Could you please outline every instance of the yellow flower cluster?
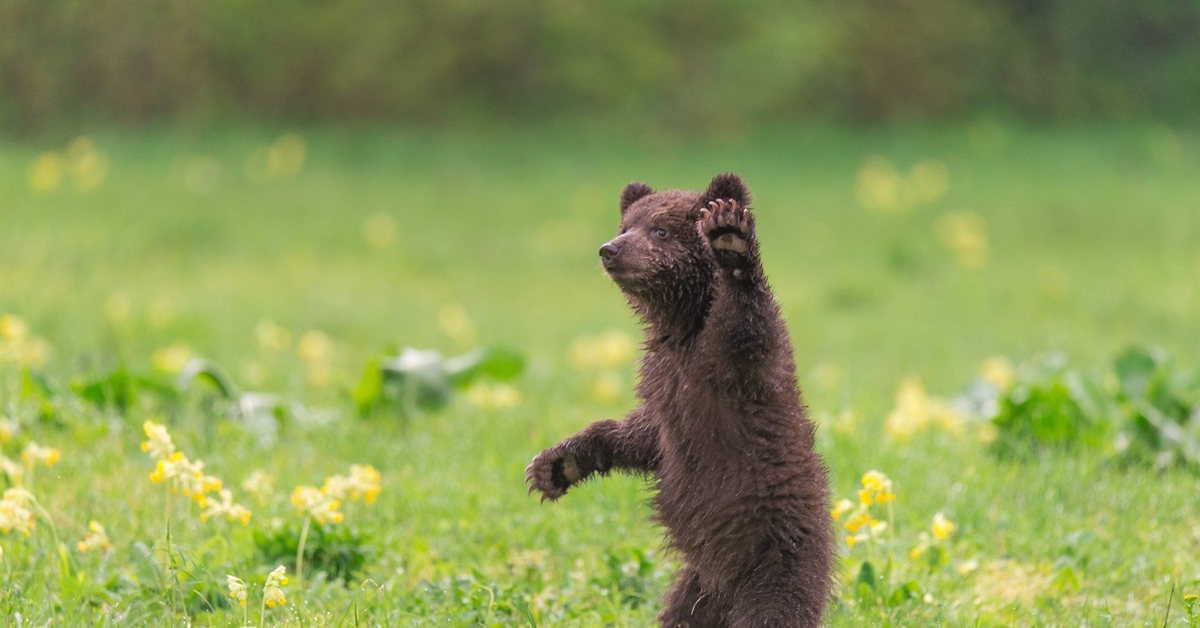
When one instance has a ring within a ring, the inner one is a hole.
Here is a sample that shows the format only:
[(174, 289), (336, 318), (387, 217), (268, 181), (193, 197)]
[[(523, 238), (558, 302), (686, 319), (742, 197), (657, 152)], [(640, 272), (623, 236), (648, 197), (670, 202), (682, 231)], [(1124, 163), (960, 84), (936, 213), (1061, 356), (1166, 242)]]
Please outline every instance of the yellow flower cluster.
[(282, 589), (288, 582), (286, 575), (286, 570), (284, 566), (279, 566), (268, 575), (264, 588), (264, 602), (267, 607), (272, 607), (287, 603)]
[(938, 240), (954, 254), (956, 262), (964, 268), (973, 269), (981, 268), (987, 264), (990, 249), (987, 222), (979, 214), (965, 210), (948, 212), (939, 218), (935, 227)]
[(179, 341), (167, 346), (158, 348), (152, 353), (151, 362), (156, 370), (169, 374), (177, 374), (183, 371), (186, 365), (195, 357), (195, 353), (186, 342)]
[(23, 319), (11, 314), (0, 315), (0, 364), (11, 363), (19, 366), (36, 368), (44, 365), (49, 358), (50, 346), (47, 341), (30, 333), (28, 326)]
[(321, 491), (339, 499), (349, 497), (352, 501), (361, 499), (372, 504), (381, 491), (381, 474), (371, 465), (356, 465), (351, 466), (349, 476), (334, 475), (327, 478)]
[(949, 172), (944, 163), (935, 159), (924, 160), (914, 165), (905, 177), (888, 158), (880, 155), (873, 155), (866, 160), (857, 174), (855, 194), (860, 205), (870, 210), (888, 213), (901, 212), (920, 205), (933, 203), (944, 197), (949, 188)]
[(242, 606), (246, 606), (248, 587), (244, 581), (232, 575), (227, 575), (227, 586), (229, 590), (230, 597), (236, 601)]
[(307, 369), (306, 379), (309, 385), (315, 388), (326, 388), (332, 381), (332, 372), (333, 340), (322, 331), (313, 329), (308, 331), (301, 335), (297, 344), (297, 354), (305, 364)]
[(291, 500), (300, 514), (306, 514), (322, 524), (343, 522), (343, 515), (340, 511), (343, 499), (362, 500), (369, 504), (374, 502), (381, 490), (381, 475), (372, 465), (351, 465), (349, 475), (336, 475), (327, 477), (322, 487), (318, 489), (312, 486), (299, 486), (294, 489)]
[[(286, 600), (282, 587), (288, 583), (285, 566), (280, 566), (269, 573), (264, 588), (264, 606), (269, 607), (285, 604)], [(246, 606), (249, 588), (245, 581), (233, 575), (227, 575), (226, 582), (230, 597), (242, 606)]]
[(48, 467), (53, 467), (61, 458), (61, 453), (57, 448), (46, 447), (42, 446), (35, 442), (30, 442), (23, 450), (21, 456), (22, 460), (28, 468), (34, 467), (38, 462)]
[(3, 497), (0, 501), (0, 532), (6, 533), (15, 530), (28, 537), (35, 526), (34, 516), (28, 507), (31, 503), (32, 497), (26, 490), (17, 488), (10, 488), (4, 492)]
[(910, 554), (913, 559), (919, 558), (925, 551), (947, 539), (956, 531), (957, 526), (941, 512), (937, 512), (933, 517), (929, 532), (921, 532), (919, 545), (913, 549)]
[[(204, 510), (201, 514), (201, 519), (207, 521), (211, 516), (224, 515), (230, 520), (239, 520), (246, 526), (250, 518), (249, 510), (232, 502), (232, 493), (223, 489), (223, 483), (219, 478), (204, 473), (205, 462), (189, 460), (182, 452), (177, 451), (165, 426), (148, 420), (142, 425), (147, 438), (140, 447), (156, 461), (156, 468), (149, 476), (154, 483), (170, 482), (171, 491), (193, 498)], [(208, 495), (212, 493), (219, 493), (220, 503), (210, 504)]]
[(956, 434), (963, 430), (964, 416), (946, 401), (927, 394), (921, 381), (913, 376), (902, 381), (896, 396), (896, 406), (886, 419), (885, 428), (887, 432), (893, 439), (903, 442), (932, 425), (937, 425)]
[(39, 155), (28, 168), (27, 177), (30, 188), (37, 192), (46, 193), (56, 191), (66, 179), (72, 180), (76, 189), (81, 192), (88, 192), (97, 188), (106, 180), (109, 172), (109, 162), (107, 157), (88, 137), (78, 137), (69, 143), (64, 152), (48, 151)]
[(311, 517), (321, 524), (339, 523), (343, 521), (344, 515), (338, 510), (341, 506), (341, 502), (334, 497), (313, 486), (298, 486), (294, 490), (290, 500), (300, 514), (305, 514)]
[(212, 503), (204, 510), (199, 515), (202, 521), (206, 521), (212, 517), (224, 516), (230, 521), (239, 521), (243, 526), (248, 525), (252, 513), (247, 508), (232, 501), (232, 491), (222, 488), (217, 491), (219, 498), (218, 502)]
[[(35, 467), (39, 464), (50, 467), (56, 464), (61, 458), (61, 452), (55, 448), (42, 446), (35, 442), (31, 442), (22, 450), (21, 457), (22, 465), (0, 454), (0, 471), (4, 472), (12, 486), (19, 487), (25, 484), (27, 475), (32, 476)], [(12, 429), (16, 429), (14, 421)], [(1, 442), (8, 439), (0, 439)]]
[(472, 384), (466, 392), (468, 401), (474, 406), (486, 409), (507, 409), (519, 406), (521, 402), (521, 396), (519, 390), (509, 384), (491, 384), (480, 381)]
[(847, 546), (852, 547), (858, 544), (878, 539), (887, 529), (889, 524), (875, 518), (870, 509), (872, 505), (891, 503), (895, 498), (891, 480), (884, 474), (871, 469), (862, 476), (862, 488), (858, 492), (859, 501), (857, 505), (849, 499), (842, 499), (835, 506), (831, 513), (834, 520), (842, 524), (849, 533), (846, 538)]
[(82, 540), (77, 543), (77, 549), (81, 552), (95, 551), (100, 553), (111, 551), (113, 547), (111, 543), (104, 527), (95, 520), (89, 522), (88, 531), (84, 536)]

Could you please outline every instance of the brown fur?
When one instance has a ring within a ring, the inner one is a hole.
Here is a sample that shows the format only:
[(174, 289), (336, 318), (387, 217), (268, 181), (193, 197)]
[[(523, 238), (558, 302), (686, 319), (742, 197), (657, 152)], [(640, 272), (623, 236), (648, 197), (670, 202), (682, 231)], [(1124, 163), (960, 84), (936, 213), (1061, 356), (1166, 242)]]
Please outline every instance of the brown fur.
[(670, 545), (685, 563), (658, 619), (665, 628), (818, 626), (831, 594), (834, 552), (826, 470), (814, 448), (814, 427), (807, 419), (797, 386), (792, 346), (761, 266), (748, 189), (737, 175), (724, 174), (714, 178), (704, 194), (682, 191), (655, 192), (643, 183), (631, 183), (622, 194), (620, 235), (600, 249), (605, 268), (648, 327), (638, 393), (643, 403), (622, 421), (599, 421), (534, 458), (526, 472), (530, 488), (553, 500), (594, 474), (618, 470), (647, 473), (657, 480), (656, 518), (666, 528)]

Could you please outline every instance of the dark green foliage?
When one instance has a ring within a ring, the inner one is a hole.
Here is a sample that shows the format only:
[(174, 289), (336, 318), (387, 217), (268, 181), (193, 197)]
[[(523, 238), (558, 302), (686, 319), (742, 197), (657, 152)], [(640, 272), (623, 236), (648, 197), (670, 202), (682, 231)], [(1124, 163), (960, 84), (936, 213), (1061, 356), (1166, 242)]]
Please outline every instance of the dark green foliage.
[(1074, 446), (1101, 446), (1107, 443), (1116, 410), (1093, 380), (1080, 371), (1068, 368), (1065, 358), (1056, 354), (1047, 356), (1020, 369), (1015, 383), (1000, 399), (998, 413), (992, 421), (1000, 431), (996, 446), (1001, 454), (1014, 454), (1034, 448), (1064, 448)]
[(454, 389), (464, 387), (482, 375), (497, 380), (510, 380), (519, 375), (524, 367), (524, 359), (516, 352), (501, 348), (483, 348), (452, 358), (444, 358), (438, 351), (406, 348), (395, 357), (376, 359), (369, 362), (363, 376), (352, 391), (352, 396), (361, 414), (365, 416), (383, 408), (394, 408), (406, 416), (437, 410), (449, 403)]
[(341, 2), (102, 0), (59, 2), (7, 0), (0, 8), (0, 121), (19, 130), (73, 116), (99, 115), (133, 121), (238, 115), (399, 120), (426, 123), (472, 118), (537, 119), (550, 114), (603, 115), (642, 122), (719, 126), (821, 113), (872, 119), (948, 114), (997, 105), (1035, 116), (1193, 114), (1200, 89), (1200, 3), (1175, 0), (1127, 2), (1076, 0), (881, 0), (873, 2), (730, 0), (586, 3), (579, 0), (552, 3), (436, 2), (432, 0), (346, 0)]
[[(372, 553), (369, 536), (352, 526), (344, 525), (325, 526), (313, 525), (305, 542), (304, 561), (306, 570), (325, 572), (332, 579), (337, 579), (349, 584), (361, 570)], [(294, 573), (300, 534), (300, 523), (288, 521), (280, 524), (269, 530), (255, 529), (253, 534), (255, 546), (268, 564), (286, 563)]]
[(1114, 366), (1120, 382), (1119, 398), (1125, 411), (1125, 425), (1117, 441), (1117, 450), (1132, 459), (1148, 462), (1158, 469), (1182, 464), (1200, 471), (1200, 381), (1192, 374), (1172, 368), (1162, 352), (1132, 347), (1119, 356)]
[[(1148, 465), (1161, 469), (1179, 465), (1200, 471), (1200, 382), (1194, 373), (1173, 367), (1161, 351), (1132, 346), (1114, 360), (1115, 385), (1101, 385), (1105, 379), (1068, 366), (1061, 354), (1046, 357), (1022, 367), (1013, 386), (1004, 392), (977, 383), (963, 399), (975, 408), (996, 407), (992, 422), (1000, 430), (995, 449), (1002, 454), (1015, 454), (1037, 449), (1083, 446), (1113, 451), (1124, 460)], [(988, 394), (997, 395), (989, 405)]]

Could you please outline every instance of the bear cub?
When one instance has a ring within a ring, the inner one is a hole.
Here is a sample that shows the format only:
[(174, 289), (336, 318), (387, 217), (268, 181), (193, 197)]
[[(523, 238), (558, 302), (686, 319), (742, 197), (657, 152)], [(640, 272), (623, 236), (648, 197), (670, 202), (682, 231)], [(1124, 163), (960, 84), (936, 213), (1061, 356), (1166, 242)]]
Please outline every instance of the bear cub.
[(749, 191), (740, 176), (728, 173), (716, 176), (703, 193), (673, 190), (658, 193), (644, 183), (629, 183), (620, 198), (621, 221), (618, 236), (600, 248), (601, 263), (646, 326), (645, 349), (637, 392), (642, 403), (622, 421), (601, 420), (536, 456), (527, 469), (527, 482), (546, 499), (557, 500), (576, 484), (614, 470), (645, 473), (656, 481), (655, 520), (665, 527), (669, 547), (680, 555), (682, 566), (658, 620), (667, 628), (819, 626), (833, 585), (834, 546), (827, 473), (814, 447), (814, 429), (801, 402), (790, 339), (762, 268)]

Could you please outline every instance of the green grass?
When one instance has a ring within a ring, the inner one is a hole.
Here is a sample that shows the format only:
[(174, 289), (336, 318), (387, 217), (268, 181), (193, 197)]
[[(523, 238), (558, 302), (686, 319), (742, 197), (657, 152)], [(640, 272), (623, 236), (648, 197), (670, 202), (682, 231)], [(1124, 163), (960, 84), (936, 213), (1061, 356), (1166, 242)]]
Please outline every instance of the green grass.
[[(1076, 364), (1102, 366), (1130, 342), (1163, 345), (1182, 365), (1200, 366), (1200, 133), (1147, 126), (1034, 129), (979, 126), (873, 131), (804, 128), (701, 141), (649, 134), (627, 136), (523, 130), (471, 134), (309, 129), (305, 165), (295, 178), (263, 179), (244, 166), (279, 134), (251, 128), (215, 133), (100, 131), (89, 135), (110, 163), (104, 184), (84, 194), (68, 179), (53, 193), (31, 192), (26, 172), (37, 155), (66, 143), (30, 140), (0, 144), (0, 313), (17, 315), (54, 348), (43, 371), (61, 393), (58, 419), (46, 422), (20, 393), (20, 369), (0, 364), (0, 414), (19, 420), (22, 429), (0, 452), (12, 460), (29, 440), (61, 449), (63, 460), (27, 484), (50, 516), (29, 536), (0, 534), (0, 614), (77, 625), (241, 624), (243, 612), (226, 604), (225, 574), (251, 582), (250, 621), (256, 623), (262, 580), (277, 564), (256, 552), (250, 533), (271, 528), (272, 517), (299, 522), (287, 500), (291, 490), (363, 462), (383, 472), (383, 491), (375, 505), (348, 504), (344, 524), (367, 535), (367, 565), (346, 585), (306, 573), (303, 591), (292, 578), (286, 607), (267, 611), (265, 625), (522, 625), (530, 614), (540, 626), (648, 625), (676, 565), (650, 522), (643, 481), (616, 477), (582, 486), (556, 505), (525, 496), (522, 468), (536, 452), (599, 418), (619, 416), (631, 407), (632, 363), (617, 368), (625, 392), (613, 403), (588, 395), (591, 375), (569, 366), (571, 342), (612, 328), (636, 336), (638, 325), (598, 266), (596, 250), (615, 231), (619, 190), (630, 180), (695, 189), (725, 169), (742, 173), (754, 193), (766, 269), (790, 325), (807, 403), (822, 425), (819, 442), (839, 497), (852, 497), (864, 470), (880, 469), (895, 481), (894, 574), (918, 582), (929, 598), (882, 609), (842, 603), (830, 612), (832, 625), (1162, 625), (1171, 601), (1170, 625), (1185, 625), (1182, 595), (1200, 592), (1200, 482), (1195, 475), (1115, 466), (1095, 452), (1044, 454), (1025, 461), (998, 460), (978, 438), (934, 429), (901, 443), (882, 429), (901, 379), (918, 376), (932, 394), (952, 397), (976, 377), (982, 360), (998, 353), (1019, 361), (1046, 351), (1064, 351)], [(477, 343), (517, 348), (528, 360), (516, 409), (476, 408), (461, 395), (444, 411), (403, 421), (392, 415), (358, 419), (347, 393), (370, 358), (400, 345), (463, 352)], [(169, 405), (145, 396), (124, 414), (72, 400), (67, 384), (121, 362), (150, 373), (152, 352), (178, 341), (221, 364), (249, 389), (277, 392), (309, 409), (264, 446), (252, 428), (214, 416), (199, 399)], [(149, 552), (163, 550), (168, 506), (140, 444), (146, 418), (168, 423), (177, 445), (225, 481), (255, 513), (249, 527), (197, 520), (197, 507), (174, 506), (170, 543), (185, 559), (185, 584), (168, 586)], [(944, 198), (897, 213), (868, 212), (855, 201), (856, 174), (870, 155), (885, 155), (903, 172), (924, 159), (944, 162), (951, 183)], [(331, 386), (309, 386), (295, 348), (271, 355), (255, 344), (254, 326), (267, 318), (298, 336), (314, 328), (333, 338)], [(963, 268), (936, 234), (941, 215), (964, 209), (986, 221), (990, 254), (982, 269)], [(944, 567), (920, 569), (907, 555), (938, 510), (957, 523)], [(72, 549), (92, 518), (105, 525), (116, 549), (106, 558)], [(476, 342), (453, 337), (438, 324), (439, 310), (461, 304), (477, 327)], [(275, 501), (257, 505), (239, 487), (255, 468), (277, 478)], [(381, 249), (364, 242), (364, 224), (379, 212), (394, 218), (396, 240)], [(90, 587), (66, 585), (51, 527), (66, 545), (71, 576)], [(852, 581), (859, 560), (882, 548), (854, 548), (847, 563)], [(961, 576), (956, 567), (972, 559), (980, 568)], [(847, 409), (856, 422), (832, 424)], [(105, 315), (125, 302), (127, 316)]]

